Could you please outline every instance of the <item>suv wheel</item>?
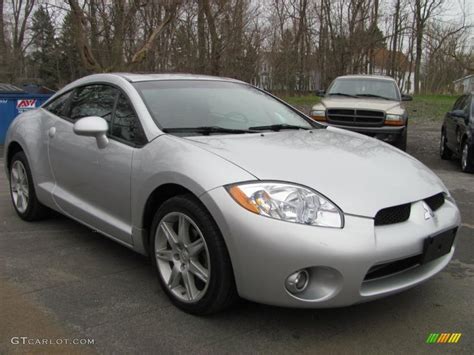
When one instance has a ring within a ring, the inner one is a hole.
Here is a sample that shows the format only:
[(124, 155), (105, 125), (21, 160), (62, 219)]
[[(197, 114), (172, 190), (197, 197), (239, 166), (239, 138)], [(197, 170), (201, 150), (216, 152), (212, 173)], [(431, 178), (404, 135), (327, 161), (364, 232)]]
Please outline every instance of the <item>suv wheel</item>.
[(403, 151), (406, 151), (407, 147), (407, 133), (405, 128), (404, 134), (403, 132), (401, 136), (400, 136), (395, 145), (396, 145), (396, 147)]
[(174, 305), (186, 312), (199, 315), (215, 313), (231, 305), (237, 296), (231, 263), (226, 247), (220, 232), (213, 218), (195, 197), (188, 194), (171, 198), (162, 205), (155, 214), (151, 230), (153, 234), (151, 248), (152, 262), (156, 267), (162, 288)]
[(440, 155), (441, 159), (446, 160), (447, 160), (451, 159), (452, 155), (452, 151), (447, 147), (447, 142), (445, 130), (443, 129), (441, 133), (440, 144)]
[(12, 159), (10, 165), (10, 193), (13, 205), (20, 218), (27, 221), (32, 221), (41, 219), (46, 216), (49, 210), (48, 208), (40, 203), (36, 196), (34, 185), (30, 168), (26, 156), (21, 150), (15, 154)]
[(469, 145), (467, 139), (465, 139), (462, 145), (461, 158), (461, 167), (463, 172), (473, 173), (474, 171), (474, 151), (473, 147)]

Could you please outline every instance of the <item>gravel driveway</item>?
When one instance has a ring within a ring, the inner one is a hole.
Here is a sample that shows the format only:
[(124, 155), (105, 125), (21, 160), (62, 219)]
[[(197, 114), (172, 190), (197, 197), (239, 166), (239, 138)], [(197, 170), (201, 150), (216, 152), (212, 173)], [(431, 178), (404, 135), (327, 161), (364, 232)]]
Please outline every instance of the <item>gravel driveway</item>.
[[(305, 310), (275, 308), (243, 301), (232, 309), (212, 317), (200, 318), (185, 314), (173, 307), (162, 292), (147, 259), (68, 219), (59, 216), (34, 224), (21, 221), (15, 214), (9, 200), (8, 187), (0, 159), (0, 189), (0, 353), (13, 352), (132, 353), (178, 353), (192, 351), (198, 353), (232, 353), (251, 352), (274, 353), (302, 352), (309, 353), (398, 353), (457, 352), (474, 353), (474, 176), (461, 173), (458, 162), (441, 161), (438, 156), (439, 122), (410, 124), (408, 151), (431, 168), (442, 178), (457, 200), (462, 213), (463, 225), (458, 235), (458, 247), (453, 261), (445, 270), (425, 284), (395, 296), (369, 303), (339, 309)], [(425, 339), (433, 332), (455, 332), (463, 334), (458, 344), (426, 344)], [(12, 345), (11, 337), (26, 337), (54, 342), (48, 345)], [(85, 345), (64, 344), (77, 339), (90, 339), (95, 344)], [(63, 339), (58, 346), (57, 339)]]

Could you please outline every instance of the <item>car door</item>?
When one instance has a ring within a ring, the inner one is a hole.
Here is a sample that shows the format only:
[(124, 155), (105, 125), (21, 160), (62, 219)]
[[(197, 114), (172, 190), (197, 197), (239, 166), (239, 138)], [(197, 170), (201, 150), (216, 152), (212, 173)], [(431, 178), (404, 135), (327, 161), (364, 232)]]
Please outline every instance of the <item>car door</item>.
[(458, 98), (453, 106), (452, 110), (447, 113), (446, 124), (446, 130), (447, 144), (450, 149), (455, 152), (458, 150), (457, 138), (456, 129), (457, 128), (456, 117), (451, 113), (454, 111), (460, 109), (465, 101), (466, 97), (467, 96), (463, 95)]
[(462, 110), (464, 113), (464, 117), (459, 116), (453, 117), (453, 119), (455, 126), (455, 131), (457, 152), (461, 154), (462, 146), (461, 148), (462, 138), (466, 132), (469, 123), (470, 111), (472, 96), (470, 95), (466, 95), (465, 100), (461, 104), (458, 110)]
[[(77, 87), (72, 93), (67, 112), (64, 118), (53, 121), (49, 130), (49, 157), (50, 167), (55, 180), (55, 186), (53, 190), (53, 198), (61, 210), (68, 215), (119, 240), (128, 244), (132, 244), (131, 235), (130, 185), (131, 179), (131, 166), (134, 147), (113, 139), (110, 134), (114, 112), (119, 95), (121, 91), (113, 86), (98, 84)], [(76, 121), (87, 116), (99, 116), (105, 119), (109, 124), (109, 143), (103, 150), (98, 147), (95, 138), (76, 135), (73, 131), (73, 126)]]

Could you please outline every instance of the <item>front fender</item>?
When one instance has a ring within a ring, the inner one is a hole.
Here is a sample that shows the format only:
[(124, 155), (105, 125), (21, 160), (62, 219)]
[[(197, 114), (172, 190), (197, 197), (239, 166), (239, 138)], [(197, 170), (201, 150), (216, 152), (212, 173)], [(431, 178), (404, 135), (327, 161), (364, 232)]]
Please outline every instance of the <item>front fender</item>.
[[(162, 135), (142, 148), (135, 151), (133, 157), (131, 182), (132, 214), (131, 218), (134, 234), (140, 234), (143, 229), (143, 218), (147, 201), (149, 197), (157, 188), (166, 184), (173, 184), (178, 185), (188, 190), (198, 198), (206, 192), (220, 186), (240, 181), (253, 180), (254, 176), (236, 165), (181, 138), (168, 135)], [(143, 247), (137, 245), (139, 250)]]

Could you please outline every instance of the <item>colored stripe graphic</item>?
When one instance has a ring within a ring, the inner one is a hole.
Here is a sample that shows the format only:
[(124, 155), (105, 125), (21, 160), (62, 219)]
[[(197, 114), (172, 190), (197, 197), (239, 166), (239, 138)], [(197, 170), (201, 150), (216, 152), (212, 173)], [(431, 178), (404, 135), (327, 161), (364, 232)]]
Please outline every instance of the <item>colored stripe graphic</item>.
[(458, 343), (462, 335), (462, 333), (430, 333), (426, 339), (426, 343), (430, 344), (437, 343), (441, 344), (446, 343), (452, 343), (450, 344)]
[(426, 341), (426, 343), (435, 343), (437, 340), (439, 336), (439, 334), (437, 333), (431, 333), (428, 337)]

